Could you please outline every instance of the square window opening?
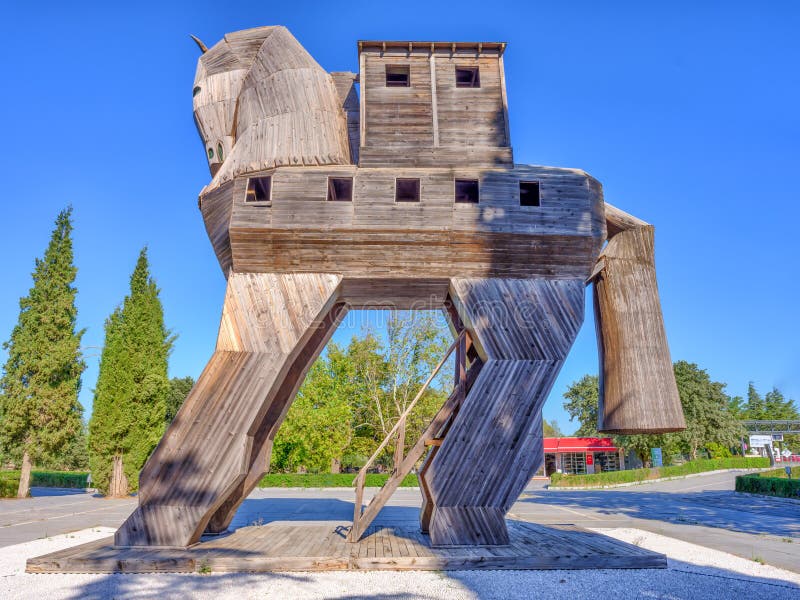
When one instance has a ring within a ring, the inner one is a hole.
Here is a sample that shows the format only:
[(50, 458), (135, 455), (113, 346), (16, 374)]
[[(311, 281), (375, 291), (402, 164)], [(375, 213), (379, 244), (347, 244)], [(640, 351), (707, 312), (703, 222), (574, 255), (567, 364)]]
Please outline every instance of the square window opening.
[(271, 201), (271, 176), (266, 176), (264, 177), (254, 177), (249, 179), (246, 192), (245, 201), (247, 203), (262, 203)]
[(456, 67), (455, 74), (457, 88), (479, 88), (480, 84), (479, 67)]
[(327, 201), (340, 201), (351, 202), (353, 198), (353, 178), (338, 178), (330, 177), (328, 180), (328, 184)]
[(455, 179), (455, 203), (479, 203), (479, 181), (476, 179)]
[(520, 181), (519, 185), (520, 187), (520, 206), (532, 206), (536, 207), (540, 206), (540, 186), (538, 181)]
[(396, 181), (396, 187), (395, 202), (420, 202), (420, 179), (404, 179), (398, 178)]
[(410, 69), (409, 65), (386, 65), (386, 87), (410, 87)]

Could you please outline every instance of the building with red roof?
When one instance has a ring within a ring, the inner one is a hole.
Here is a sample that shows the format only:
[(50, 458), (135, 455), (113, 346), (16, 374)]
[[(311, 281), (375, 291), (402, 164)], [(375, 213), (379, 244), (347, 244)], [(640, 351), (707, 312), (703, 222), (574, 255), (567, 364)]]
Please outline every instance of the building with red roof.
[(615, 445), (612, 438), (582, 437), (562, 437), (560, 438), (544, 438), (544, 448), (545, 458), (543, 474), (549, 477), (554, 472), (569, 474), (583, 474), (610, 471), (625, 470), (624, 449)]

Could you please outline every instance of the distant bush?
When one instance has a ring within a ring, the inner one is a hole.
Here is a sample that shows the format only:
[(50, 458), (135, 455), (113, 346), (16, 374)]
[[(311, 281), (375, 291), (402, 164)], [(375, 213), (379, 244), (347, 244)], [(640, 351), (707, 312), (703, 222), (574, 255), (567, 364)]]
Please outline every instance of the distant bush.
[(711, 459), (728, 458), (732, 457), (732, 454), (729, 448), (720, 444), (716, 443), (710, 443), (705, 447)]
[(784, 473), (784, 478), (774, 477), (763, 477), (758, 474), (749, 474), (747, 475), (737, 476), (735, 488), (737, 492), (751, 493), (771, 496), (789, 498), (800, 498), (800, 480), (786, 478)]
[(599, 487), (616, 484), (637, 482), (668, 477), (674, 477), (710, 471), (726, 469), (739, 469), (760, 468), (769, 467), (769, 459), (758, 457), (733, 457), (729, 458), (698, 460), (678, 465), (648, 469), (637, 469), (621, 471), (611, 471), (593, 474), (581, 475), (568, 475), (557, 473), (551, 474), (551, 487)]
[[(264, 476), (257, 486), (262, 488), (281, 487), (302, 487), (311, 488), (334, 487), (353, 487), (353, 483), (356, 477), (356, 473), (322, 474), (292, 474), (272, 473)], [(366, 487), (378, 487), (383, 486), (388, 478), (388, 474), (366, 474)], [(416, 475), (410, 474), (401, 482), (401, 487), (418, 487), (418, 480)]]
[(0, 498), (12, 498), (16, 497), (19, 485), (20, 477), (20, 473), (17, 471), (0, 471)]
[[(81, 489), (87, 487), (87, 482), (88, 472), (48, 471), (39, 471), (33, 470), (31, 476), (31, 481), (30, 485), (33, 487), (50, 487), (73, 488)], [(20, 478), (20, 471), (0, 471), (0, 497), (16, 497)]]
[(32, 471), (31, 484), (32, 487), (47, 487), (76, 488), (81, 489), (87, 487), (88, 472), (52, 471)]

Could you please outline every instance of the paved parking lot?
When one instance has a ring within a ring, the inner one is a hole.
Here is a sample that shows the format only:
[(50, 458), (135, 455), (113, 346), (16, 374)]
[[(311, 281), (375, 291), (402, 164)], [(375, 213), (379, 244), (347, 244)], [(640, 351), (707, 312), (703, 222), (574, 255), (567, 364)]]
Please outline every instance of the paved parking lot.
[[(756, 558), (774, 566), (800, 572), (800, 503), (738, 495), (732, 491), (735, 473), (725, 473), (609, 490), (583, 491), (551, 491), (533, 483), (510, 511), (509, 517), (541, 523), (572, 523), (589, 528), (636, 528), (735, 554), (748, 559)], [(117, 527), (135, 507), (136, 499), (111, 500), (80, 493), (35, 489), (33, 499), (0, 501), (0, 547), (97, 526)], [(258, 489), (243, 503), (232, 524), (233, 528), (277, 520), (331, 520), (347, 522), (353, 518), (353, 492), (350, 488), (320, 490)], [(416, 489), (400, 489), (381, 513), (377, 523), (414, 523), (417, 519), (420, 496)]]

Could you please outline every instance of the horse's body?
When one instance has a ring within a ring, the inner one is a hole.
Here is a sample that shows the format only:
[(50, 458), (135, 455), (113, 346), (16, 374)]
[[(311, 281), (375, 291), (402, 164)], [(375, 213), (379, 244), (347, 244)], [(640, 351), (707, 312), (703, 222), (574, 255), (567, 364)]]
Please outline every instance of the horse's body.
[[(268, 468), (273, 439), (305, 375), (348, 308), (447, 308), (452, 322), (471, 336), (470, 365), (476, 368), (464, 398), (422, 472), (425, 506), (422, 522), (434, 545), (507, 543), (504, 516), (543, 460), (541, 409), (584, 318), (584, 285), (596, 278), (598, 329), (603, 365), (603, 429), (617, 431), (667, 431), (683, 425), (661, 320), (652, 259), (652, 227), (604, 204), (601, 185), (583, 171), (513, 164), (510, 142), (502, 60), (504, 44), (359, 43), (360, 75), (325, 72), (284, 27), (266, 27), (230, 34), (200, 57), (194, 91), (195, 117), (214, 178), (200, 194), (200, 209), (228, 285), (216, 352), (141, 474), (139, 507), (115, 535), (117, 546), (185, 546), (197, 541), (204, 531), (224, 531), (238, 506)], [(615, 236), (600, 256), (608, 234)]]

